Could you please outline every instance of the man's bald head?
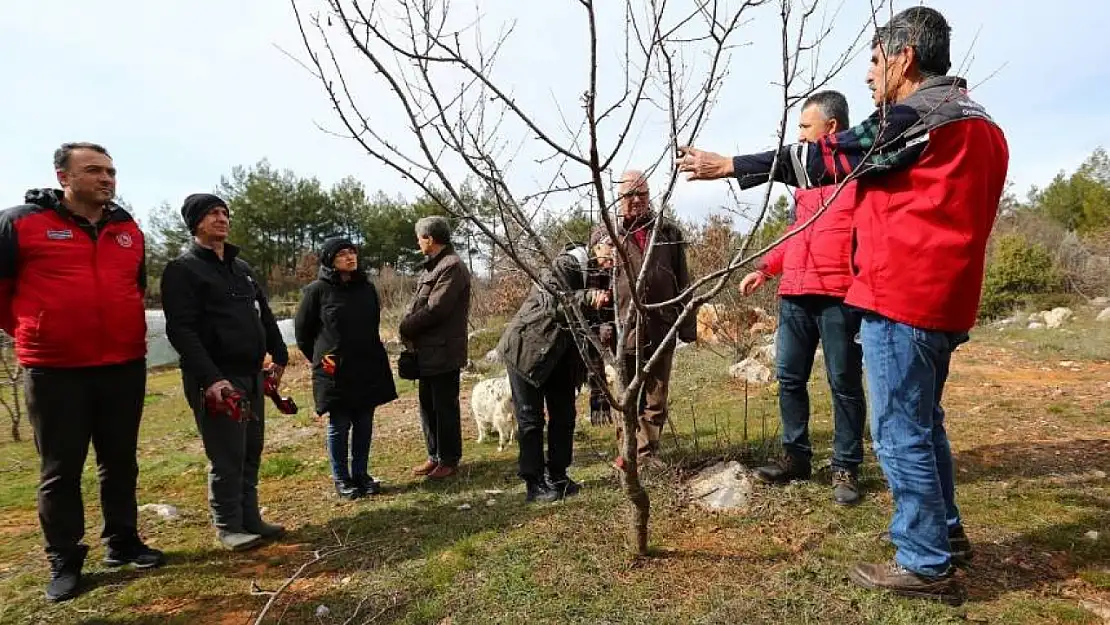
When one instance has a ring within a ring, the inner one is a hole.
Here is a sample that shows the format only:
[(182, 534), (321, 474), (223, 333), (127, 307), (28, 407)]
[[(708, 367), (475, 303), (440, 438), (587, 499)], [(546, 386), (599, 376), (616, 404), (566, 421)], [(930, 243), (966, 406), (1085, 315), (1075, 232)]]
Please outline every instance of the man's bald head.
[(647, 213), (650, 207), (649, 200), (649, 185), (646, 177), (641, 170), (627, 170), (622, 175), (618, 186), (619, 202), (619, 213), (627, 224)]

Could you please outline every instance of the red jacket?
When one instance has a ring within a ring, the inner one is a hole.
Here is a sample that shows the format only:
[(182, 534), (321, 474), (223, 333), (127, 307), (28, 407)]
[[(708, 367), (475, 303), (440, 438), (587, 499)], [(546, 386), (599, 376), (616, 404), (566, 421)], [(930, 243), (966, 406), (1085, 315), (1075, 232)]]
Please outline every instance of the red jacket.
[(807, 189), (854, 178), (858, 179), (854, 202), (851, 267), (853, 279), (844, 302), (890, 319), (926, 330), (964, 332), (974, 327), (980, 300), (987, 242), (993, 226), (1008, 169), (1009, 153), (1004, 134), (981, 106), (969, 98), (963, 78), (943, 76), (927, 79), (919, 89), (902, 102), (880, 108), (861, 124), (812, 143), (804, 142), (775, 151), (734, 157), (732, 165), (742, 189), (762, 184), (771, 179)]
[(778, 291), (780, 296), (821, 295), (844, 298), (852, 281), (849, 262), (851, 250), (851, 231), (856, 189), (856, 182), (849, 182), (834, 199), (835, 185), (795, 191), (795, 220), (789, 231), (804, 225), (831, 198), (831, 204), (813, 223), (768, 253), (757, 268), (768, 276), (782, 276)]
[(118, 364), (146, 358), (144, 235), (128, 212), (114, 204), (99, 224), (92, 224), (68, 211), (61, 203), (59, 191), (47, 189), (28, 191), (25, 204), (0, 212), (0, 327), (15, 339), (17, 360), (25, 367), (53, 367), (72, 368)]

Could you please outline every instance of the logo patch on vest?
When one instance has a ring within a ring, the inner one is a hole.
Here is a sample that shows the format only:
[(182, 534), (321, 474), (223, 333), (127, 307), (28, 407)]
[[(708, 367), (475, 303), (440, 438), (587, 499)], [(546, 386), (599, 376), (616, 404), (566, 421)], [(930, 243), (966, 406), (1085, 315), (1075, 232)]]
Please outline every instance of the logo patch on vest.
[(128, 233), (124, 232), (117, 235), (116, 237), (116, 241), (119, 246), (125, 248), (130, 248), (134, 242)]
[(47, 230), (46, 235), (48, 240), (66, 240), (73, 239), (73, 231), (68, 229), (64, 230)]

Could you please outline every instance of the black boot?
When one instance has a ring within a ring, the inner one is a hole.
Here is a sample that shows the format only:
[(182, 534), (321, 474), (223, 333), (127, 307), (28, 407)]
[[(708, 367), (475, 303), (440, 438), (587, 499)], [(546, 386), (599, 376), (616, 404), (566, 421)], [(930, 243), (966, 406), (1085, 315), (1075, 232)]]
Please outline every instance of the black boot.
[(362, 496), (361, 492), (357, 484), (350, 480), (337, 480), (335, 483), (336, 492), (341, 499), (354, 500)]
[(355, 478), (355, 482), (362, 496), (370, 495), (371, 496), (380, 494), (381, 490), (380, 482), (376, 479), (368, 475)]
[(78, 545), (73, 551), (64, 555), (50, 555), (51, 577), (45, 592), (47, 599), (52, 602), (59, 602), (74, 598), (80, 594), (81, 576), (82, 567), (88, 551), (88, 547), (84, 545)]
[(580, 491), (581, 486), (568, 477), (564, 472), (563, 474), (554, 476), (548, 475), (546, 479), (548, 488), (556, 492), (562, 498), (576, 495)]
[(861, 500), (857, 476), (850, 471), (844, 469), (836, 468), (833, 472), (833, 501), (839, 505), (849, 506), (858, 504)]
[(109, 547), (103, 564), (108, 567), (118, 567), (133, 563), (137, 569), (149, 569), (159, 567), (165, 563), (165, 555), (160, 551), (147, 546), (136, 538), (134, 543), (121, 549)]
[(958, 567), (965, 567), (969, 565), (971, 561), (973, 553), (972, 547), (968, 537), (962, 525), (948, 531), (952, 564)]
[(768, 465), (756, 469), (755, 476), (766, 483), (777, 484), (784, 484), (794, 480), (808, 480), (811, 476), (811, 464), (808, 459), (785, 453), (783, 457)]
[(561, 498), (561, 493), (551, 488), (544, 480), (526, 480), (526, 502), (534, 502), (549, 503), (557, 501)]

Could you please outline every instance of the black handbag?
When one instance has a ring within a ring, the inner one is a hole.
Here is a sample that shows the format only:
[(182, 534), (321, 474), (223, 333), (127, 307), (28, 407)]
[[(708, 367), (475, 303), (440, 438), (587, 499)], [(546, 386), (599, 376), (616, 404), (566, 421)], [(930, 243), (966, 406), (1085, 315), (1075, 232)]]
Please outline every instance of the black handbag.
[(416, 352), (406, 349), (400, 353), (398, 358), (397, 367), (399, 377), (408, 380), (417, 380), (419, 377), (419, 368)]

